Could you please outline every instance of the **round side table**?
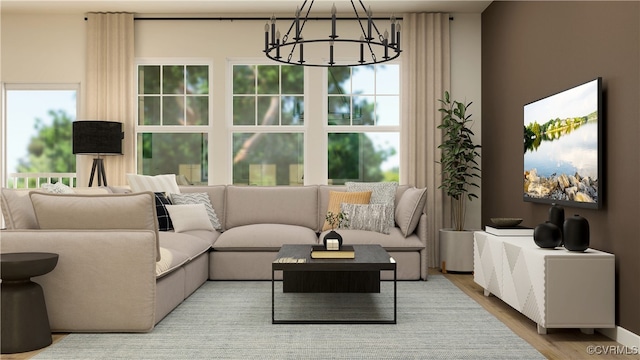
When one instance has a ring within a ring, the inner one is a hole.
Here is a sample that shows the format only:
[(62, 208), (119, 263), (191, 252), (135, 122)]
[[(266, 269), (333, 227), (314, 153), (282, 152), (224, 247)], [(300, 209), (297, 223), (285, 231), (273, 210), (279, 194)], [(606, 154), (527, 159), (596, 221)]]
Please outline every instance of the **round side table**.
[(31, 281), (31, 277), (40, 276), (48, 273), (54, 269), (58, 261), (58, 254), (48, 253), (26, 252), (24, 253), (6, 253), (0, 254), (0, 276), (2, 280), (0, 287), (1, 306), (0, 353), (6, 354), (31, 351), (45, 347), (52, 343), (51, 331), (42, 287), (38, 284)]

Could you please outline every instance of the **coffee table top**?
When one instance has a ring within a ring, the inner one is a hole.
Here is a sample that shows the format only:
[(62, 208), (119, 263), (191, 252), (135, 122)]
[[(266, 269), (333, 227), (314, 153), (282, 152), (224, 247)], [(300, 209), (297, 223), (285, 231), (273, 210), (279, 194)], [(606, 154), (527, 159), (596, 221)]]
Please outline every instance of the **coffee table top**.
[[(394, 270), (396, 266), (395, 260), (379, 245), (353, 245), (355, 253), (355, 258), (351, 259), (311, 259), (311, 253), (312, 245), (295, 245), (285, 244), (281, 248), (272, 264), (272, 270), (311, 271), (363, 271)], [(303, 262), (278, 262), (281, 258), (304, 259)]]

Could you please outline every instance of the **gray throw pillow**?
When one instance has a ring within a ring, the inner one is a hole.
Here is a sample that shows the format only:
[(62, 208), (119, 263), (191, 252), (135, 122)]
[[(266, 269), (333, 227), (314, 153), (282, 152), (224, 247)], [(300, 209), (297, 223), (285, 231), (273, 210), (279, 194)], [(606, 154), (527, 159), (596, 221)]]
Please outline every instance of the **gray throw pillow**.
[(370, 200), (370, 204), (383, 204), (389, 206), (391, 210), (391, 213), (386, 220), (389, 228), (395, 227), (394, 209), (395, 197), (398, 186), (398, 182), (345, 182), (347, 192), (372, 191)]
[(171, 196), (172, 203), (175, 205), (202, 204), (204, 204), (209, 218), (214, 229), (219, 230), (223, 229), (220, 222), (210, 200), (208, 193), (172, 193)]
[(364, 230), (373, 231), (385, 234), (390, 234), (390, 229), (387, 220), (393, 213), (393, 208), (384, 204), (369, 204), (367, 205), (357, 204), (341, 203), (341, 211), (348, 214), (349, 222), (347, 228), (355, 230)]

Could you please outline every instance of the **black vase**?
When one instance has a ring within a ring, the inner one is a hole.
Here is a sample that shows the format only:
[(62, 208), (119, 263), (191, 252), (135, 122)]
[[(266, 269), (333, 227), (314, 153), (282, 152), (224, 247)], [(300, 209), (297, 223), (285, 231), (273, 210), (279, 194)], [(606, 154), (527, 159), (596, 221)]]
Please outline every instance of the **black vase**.
[(341, 249), (343, 240), (341, 235), (335, 231), (333, 230), (330, 231), (330, 232), (325, 235), (323, 239), (323, 243), (325, 248), (327, 247), (327, 240), (331, 240), (335, 239), (338, 240), (339, 249), (340, 247)]
[(565, 217), (564, 212), (564, 208), (560, 206), (559, 206), (554, 203), (550, 208), (548, 217), (549, 216), (548, 220), (559, 228), (562, 236), (561, 243), (562, 244), (564, 237), (563, 231), (564, 217)]
[(562, 241), (562, 234), (559, 227), (549, 221), (546, 222), (535, 227), (533, 236), (535, 244), (542, 248), (554, 248), (560, 246)]
[(590, 237), (588, 220), (576, 214), (572, 217), (566, 219), (563, 226), (564, 238), (564, 247), (570, 251), (585, 251), (589, 246)]

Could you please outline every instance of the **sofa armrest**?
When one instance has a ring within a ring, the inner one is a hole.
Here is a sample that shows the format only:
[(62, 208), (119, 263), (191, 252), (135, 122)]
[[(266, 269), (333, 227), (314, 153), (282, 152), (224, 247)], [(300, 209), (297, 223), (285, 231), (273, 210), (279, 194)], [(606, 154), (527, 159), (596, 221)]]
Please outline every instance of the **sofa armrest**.
[(423, 280), (427, 280), (428, 268), (428, 255), (431, 244), (430, 244), (427, 233), (427, 218), (426, 214), (422, 213), (419, 221), (415, 231), (424, 247), (420, 252), (420, 264), (421, 277)]
[(155, 323), (155, 298), (156, 236), (153, 230), (9, 230), (0, 232), (0, 252), (50, 252), (59, 254), (58, 264), (52, 272), (33, 279), (43, 286), (52, 331), (65, 332), (143, 332), (151, 330)]

